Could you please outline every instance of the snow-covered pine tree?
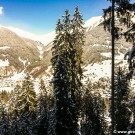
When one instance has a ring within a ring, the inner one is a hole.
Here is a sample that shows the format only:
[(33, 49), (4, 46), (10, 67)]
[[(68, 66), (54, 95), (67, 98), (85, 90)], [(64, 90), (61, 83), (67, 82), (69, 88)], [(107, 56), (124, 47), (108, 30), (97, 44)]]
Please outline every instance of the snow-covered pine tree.
[[(59, 129), (57, 118), (57, 113), (58, 113), (59, 117), (63, 117), (63, 114), (58, 112), (60, 108), (63, 106), (64, 107), (68, 108), (68, 112), (66, 112), (68, 117), (68, 121), (63, 121), (66, 127), (67, 123), (69, 125), (66, 130), (64, 129), (64, 125), (63, 124), (63, 128), (65, 132), (62, 133), (66, 134), (70, 134), (74, 135), (78, 134), (78, 118), (79, 110), (78, 112), (79, 105), (77, 101), (78, 98), (80, 93), (79, 89), (82, 84), (81, 83), (82, 73), (81, 64), (82, 46), (85, 42), (81, 40), (84, 36), (82, 24), (82, 19), (77, 6), (75, 13), (74, 18), (71, 22), (69, 11), (67, 10), (64, 12), (67, 13), (63, 16), (62, 25), (59, 20), (56, 27), (56, 33), (57, 35), (54, 41), (54, 46), (52, 49), (53, 54), (52, 63), (54, 70), (54, 78), (53, 78), (55, 81), (53, 81), (55, 94), (56, 100), (56, 130)], [(63, 82), (63, 86), (61, 83), (65, 80), (61, 80), (66, 74), (66, 82), (68, 82), (68, 85), (64, 83)], [(56, 81), (57, 83), (59, 81), (59, 88), (57, 93), (56, 93), (57, 85)], [(60, 98), (59, 94), (65, 98), (65, 99)], [(60, 64), (64, 66), (61, 69)], [(64, 100), (67, 100), (66, 103)], [(61, 118), (58, 119), (61, 121)], [(80, 35), (82, 36), (80, 39)], [(59, 70), (63, 70), (63, 72), (61, 71)], [(56, 76), (57, 74), (57, 78), (56, 80)], [(60, 107), (57, 106), (62, 106)]]
[(82, 48), (84, 44), (84, 29), (83, 24), (84, 24), (82, 16), (79, 11), (78, 6), (75, 9), (74, 16), (72, 20), (71, 27), (71, 31), (69, 39), (68, 37), (69, 47), (69, 58), (71, 63), (70, 66), (71, 80), (70, 84), (71, 98), (71, 110), (72, 118), (74, 122), (72, 128), (73, 130), (77, 130), (78, 126), (77, 122), (78, 122), (79, 111), (81, 104), (80, 106), (81, 98), (81, 87), (82, 85), (81, 80), (83, 75), (81, 74), (83, 73), (82, 70), (81, 66), (82, 62), (82, 56), (83, 50)]
[(7, 111), (5, 106), (7, 106), (1, 102), (0, 105), (0, 135), (11, 135), (10, 121)]
[[(62, 30), (63, 26), (62, 27), (61, 21), (62, 20), (58, 19), (56, 26), (55, 32), (56, 30), (56, 35), (54, 40), (53, 42), (52, 53), (52, 57), (51, 61), (52, 65), (52, 67), (55, 71), (55, 67), (58, 60), (59, 54), (60, 56), (61, 50), (60, 52), (62, 46), (60, 45), (62, 44), (64, 39)], [(53, 91), (54, 95), (55, 99), (54, 97), (54, 102), (55, 102), (50, 109), (49, 114), (49, 124), (48, 131), (48, 135), (53, 135), (57, 134), (55, 133), (56, 127), (56, 116), (55, 118), (56, 108), (57, 108), (56, 106), (55, 97), (56, 99), (55, 91), (55, 87), (56, 87), (53, 82)]]
[(56, 105), (56, 110), (55, 114), (56, 120), (55, 131), (56, 135), (69, 135), (71, 134), (72, 122), (70, 111), (69, 107), (70, 105), (68, 94), (69, 89), (68, 84), (69, 86), (69, 77), (67, 73), (68, 71), (67, 59), (65, 58), (65, 54), (61, 54), (58, 59), (55, 68), (53, 82), (54, 86), (54, 90), (56, 99), (55, 103)]
[(85, 32), (84, 26), (83, 28), (84, 23), (81, 13), (79, 11), (78, 6), (75, 8), (74, 17), (72, 21), (73, 32), (72, 35), (74, 39), (74, 46), (73, 46), (75, 50), (76, 48), (76, 56), (78, 59), (79, 60), (75, 62), (78, 64), (78, 70), (77, 70), (80, 76), (79, 80), (82, 76), (82, 71), (81, 67), (82, 61), (82, 55), (83, 51), (82, 47), (84, 46)]
[(95, 89), (96, 89), (94, 85), (90, 81), (84, 90), (82, 102), (83, 102), (82, 104), (81, 121), (80, 120), (81, 128), (81, 135), (105, 135), (107, 132), (107, 125), (106, 125), (104, 113), (105, 113), (105, 106), (104, 101), (101, 97), (100, 94), (96, 93), (95, 94)]
[(36, 94), (34, 90), (34, 85), (31, 79), (30, 75), (27, 74), (27, 75), (24, 79), (22, 83), (21, 93), (20, 93), (17, 105), (19, 114), (19, 118), (18, 121), (20, 129), (20, 134), (30, 135), (34, 135), (35, 133), (35, 131), (33, 127), (34, 127), (35, 119), (36, 115), (35, 115), (36, 99)]
[(124, 72), (120, 67), (119, 70), (116, 74), (115, 77), (115, 103), (114, 102), (115, 106), (115, 130), (118, 131), (127, 131), (130, 124), (130, 115), (131, 113), (128, 108), (126, 104), (127, 101), (128, 103), (129, 97), (129, 91), (130, 93), (128, 81), (126, 80)]
[(48, 101), (47, 92), (44, 81), (41, 79), (40, 83), (39, 92), (40, 92), (39, 94), (37, 106), (37, 113), (36, 128), (36, 133), (39, 135), (47, 135), (48, 129), (48, 121), (49, 123), (48, 116), (48, 110), (49, 112), (48, 107)]
[(21, 126), (18, 120), (20, 118), (14, 114), (13, 115), (11, 121), (11, 135), (20, 135), (21, 133)]
[(36, 94), (34, 90), (34, 85), (31, 79), (31, 76), (27, 74), (27, 75), (24, 79), (22, 83), (22, 85), (21, 92), (19, 96), (18, 103), (20, 107), (19, 109), (22, 114), (26, 112), (29, 112), (31, 115), (34, 111), (36, 106)]
[(56, 34), (57, 34), (53, 42), (52, 53), (53, 56), (51, 60), (52, 64), (53, 69), (57, 61), (58, 56), (60, 55), (61, 45), (64, 39), (62, 31), (62, 25), (60, 19), (58, 19), (58, 21), (56, 25)]
[[(70, 105), (69, 100), (68, 94), (69, 90), (69, 73), (68, 69), (70, 65), (69, 66), (68, 50), (69, 46), (68, 48), (67, 34), (69, 37), (69, 22), (70, 22), (68, 10), (66, 10), (66, 15), (65, 15), (63, 20), (63, 24), (60, 23), (60, 21), (59, 19), (56, 28), (56, 33), (57, 35), (54, 41), (54, 47), (52, 48), (53, 52), (52, 54), (53, 56), (52, 61), (52, 65), (54, 69), (53, 85), (55, 98), (55, 116), (56, 120), (52, 120), (52, 118), (51, 117), (51, 122), (54, 121), (55, 123), (55, 133), (53, 134), (60, 135), (66, 134), (65, 135), (71, 134), (71, 124), (72, 122), (70, 114), (69, 105)], [(53, 114), (52, 116), (54, 116)]]
[(9, 115), (13, 115), (15, 110), (17, 109), (17, 105), (18, 101), (19, 98), (18, 98), (20, 94), (21, 90), (21, 86), (17, 84), (14, 89), (15, 90), (11, 91), (9, 98), (8, 105), (9, 103), (8, 107), (8, 111)]
[(8, 115), (10, 116), (11, 130), (11, 135), (19, 135), (21, 130), (20, 128), (19, 121), (18, 120), (20, 115), (18, 111), (19, 107), (20, 106), (17, 106), (18, 101), (19, 97), (19, 96), (21, 93), (21, 86), (17, 84), (12, 92), (11, 91), (10, 97), (8, 111)]
[(77, 93), (81, 94), (78, 91), (78, 87), (80, 84), (79, 76), (78, 72), (75, 72), (78, 70), (76, 65), (77, 61), (78, 60), (76, 56), (77, 52), (76, 48), (75, 47), (75, 39), (73, 33), (73, 24), (71, 20), (70, 19), (70, 15), (68, 10), (66, 10), (65, 13), (66, 13), (64, 17), (63, 15), (63, 21), (64, 37), (64, 46), (66, 50), (65, 51), (65, 55), (68, 62), (67, 65), (68, 67), (67, 72), (69, 79), (68, 89), (69, 109), (72, 121), (71, 120), (71, 125), (70, 134), (77, 135), (78, 133), (78, 110), (79, 106), (77, 106)]

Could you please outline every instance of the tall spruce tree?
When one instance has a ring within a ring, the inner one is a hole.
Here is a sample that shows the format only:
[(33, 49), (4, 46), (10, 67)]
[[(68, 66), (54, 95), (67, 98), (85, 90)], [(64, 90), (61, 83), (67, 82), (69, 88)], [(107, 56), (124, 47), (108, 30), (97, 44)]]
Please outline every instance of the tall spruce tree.
[[(66, 13), (61, 24), (59, 19), (57, 24), (56, 31), (57, 35), (54, 41), (54, 46), (52, 49), (53, 54), (52, 63), (54, 70), (54, 75), (53, 82), (56, 101), (56, 134), (65, 134), (74, 135), (78, 134), (78, 110), (79, 106), (77, 106), (77, 100), (79, 93), (80, 95), (79, 89), (81, 85), (82, 70), (81, 69), (81, 61), (82, 49), (83, 41), (80, 42), (79, 36), (76, 36), (82, 32), (80, 27), (80, 33), (79, 32), (79, 28), (81, 24), (79, 26), (74, 24), (80, 23), (77, 14), (78, 16), (78, 8), (76, 8), (77, 15), (75, 12), (75, 16), (76, 17), (78, 22), (77, 23), (75, 17), (72, 21), (71, 22), (69, 11), (67, 10), (64, 12)], [(77, 28), (74, 27), (78, 26), (77, 27)], [(64, 109), (65, 111), (62, 110)]]
[(84, 38), (85, 38), (84, 34), (84, 30), (85, 30), (83, 26), (84, 22), (83, 21), (82, 16), (79, 11), (78, 6), (76, 6), (73, 19), (72, 18), (72, 22), (71, 27), (73, 32), (71, 33), (69, 41), (70, 48), (69, 53), (69, 57), (71, 61), (71, 68), (70, 66), (71, 74), (71, 84), (70, 88), (71, 92), (71, 104), (72, 118), (74, 122), (74, 130), (77, 129), (77, 123), (79, 114), (81, 98), (81, 87), (82, 85), (81, 80), (83, 75), (81, 74), (83, 73), (82, 70), (81, 66), (82, 62), (82, 56), (83, 50), (82, 48), (84, 44)]
[(69, 107), (70, 105), (68, 94), (69, 86), (68, 88), (69, 82), (69, 78), (67, 74), (68, 68), (66, 61), (66, 59), (64, 55), (60, 55), (57, 62), (55, 71), (54, 72), (54, 79), (53, 81), (54, 85), (54, 89), (56, 100), (56, 111), (55, 115), (56, 119), (56, 125), (55, 129), (56, 135), (63, 135), (63, 134), (67, 135), (71, 134), (72, 122), (70, 111)]
[(47, 135), (48, 129), (48, 120), (49, 122), (48, 115), (48, 110), (49, 112), (48, 107), (48, 102), (47, 91), (43, 80), (41, 79), (40, 83), (39, 92), (40, 92), (39, 94), (37, 106), (37, 117), (36, 126), (37, 134), (40, 135)]
[(82, 104), (81, 121), (81, 134), (84, 135), (103, 135), (107, 134), (108, 130), (107, 132), (107, 127), (104, 114), (105, 114), (105, 106), (104, 101), (101, 97), (100, 94), (96, 93), (95, 90), (96, 89), (95, 85), (90, 82), (89, 82), (86, 87), (85, 89), (84, 87), (84, 92), (82, 102), (83, 102)]
[(34, 90), (34, 85), (31, 79), (30, 75), (27, 74), (27, 75), (24, 79), (22, 83), (21, 94), (20, 92), (19, 98), (17, 104), (19, 115), (18, 124), (20, 127), (20, 134), (30, 135), (34, 135), (35, 134), (34, 125), (35, 119), (35, 115), (36, 99), (36, 94)]
[(21, 128), (20, 130), (21, 125), (20, 127), (19, 122), (18, 120), (20, 115), (18, 109), (19, 109), (18, 102), (19, 96), (21, 93), (21, 86), (17, 84), (12, 92), (11, 91), (10, 97), (8, 111), (9, 117), (10, 115), (11, 127), (11, 134), (18, 135), (21, 133)]
[(19, 96), (18, 103), (20, 107), (21, 108), (19, 108), (22, 114), (26, 112), (32, 113), (33, 112), (34, 112), (36, 104), (36, 94), (34, 90), (34, 85), (31, 79), (31, 76), (27, 74), (26, 78), (25, 76), (23, 83), (22, 81), (22, 86), (20, 95)]
[(130, 89), (129, 91), (129, 86), (128, 82), (125, 77), (124, 71), (122, 71), (119, 67), (119, 70), (117, 74), (115, 76), (115, 130), (118, 131), (127, 131), (130, 124), (130, 115), (131, 113), (126, 105), (126, 101), (127, 103), (129, 99), (129, 95)]
[(19, 96), (21, 93), (21, 86), (17, 84), (14, 89), (15, 90), (11, 91), (8, 104), (9, 104), (8, 109), (9, 116), (10, 115), (14, 115), (14, 112), (17, 111), (17, 105), (19, 97)]
[(53, 69), (54, 68), (56, 63), (57, 63), (58, 56), (60, 55), (62, 48), (63, 47), (62, 44), (64, 40), (63, 31), (63, 27), (59, 18), (58, 21), (56, 25), (56, 36), (53, 42), (52, 53), (53, 56), (51, 60), (52, 64)]
[(11, 135), (10, 121), (8, 114), (6, 110), (5, 104), (1, 103), (0, 106), (0, 135)]

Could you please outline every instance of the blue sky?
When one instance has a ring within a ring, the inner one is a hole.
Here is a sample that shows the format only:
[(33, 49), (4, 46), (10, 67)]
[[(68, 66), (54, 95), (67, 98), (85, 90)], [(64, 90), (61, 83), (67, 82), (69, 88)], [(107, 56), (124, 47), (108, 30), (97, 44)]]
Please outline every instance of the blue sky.
[(55, 29), (55, 26), (58, 18), (65, 14), (64, 13), (65, 9), (69, 9), (71, 15), (73, 15), (74, 9), (77, 4), (79, 7), (79, 9), (83, 16), (83, 18), (85, 21), (94, 16), (98, 16), (103, 14), (103, 13), (102, 9), (106, 8), (111, 4), (106, 0), (0, 0), (0, 23), (1, 25), (17, 27), (36, 34), (44, 34), (49, 32)]

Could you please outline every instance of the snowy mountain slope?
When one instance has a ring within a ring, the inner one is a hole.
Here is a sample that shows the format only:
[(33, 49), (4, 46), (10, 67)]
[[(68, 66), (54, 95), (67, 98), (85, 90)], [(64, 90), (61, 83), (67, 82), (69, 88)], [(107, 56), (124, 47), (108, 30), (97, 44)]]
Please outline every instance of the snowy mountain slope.
[[(1, 76), (7, 76), (7, 77), (12, 75), (15, 73), (19, 73), (24, 70), (26, 71), (24, 72), (29, 72), (32, 74), (33, 74), (35, 70), (36, 74), (35, 76), (36, 76), (42, 72), (43, 72), (43, 68), (47, 68), (46, 64), (48, 65), (47, 61), (45, 64), (46, 58), (43, 56), (42, 56), (43, 50), (42, 50), (44, 46), (42, 43), (35, 41), (29, 39), (23, 38), (19, 36), (13, 32), (5, 28), (0, 28), (0, 62), (1, 66), (0, 67), (0, 72)], [(9, 63), (8, 65), (5, 61), (8, 61)], [(3, 62), (4, 64), (1, 63)], [(42, 61), (41, 60), (42, 57)], [(38, 66), (38, 70), (37, 68)]]
[(9, 30), (10, 30), (18, 35), (18, 36), (30, 39), (35, 41), (39, 41), (44, 44), (46, 45), (51, 42), (52, 42), (55, 36), (55, 32), (53, 31), (47, 34), (41, 35), (31, 34), (33, 33), (28, 32), (18, 28), (10, 26), (4, 26), (0, 25), (0, 28), (5, 28)]
[[(20, 32), (19, 30), (18, 34), (16, 34), (17, 29), (11, 30), (1, 27), (0, 30), (0, 44), (0, 60), (6, 65), (1, 67), (0, 68), (0, 74), (4, 76), (3, 77), (2, 80), (0, 77), (0, 82), (2, 82), (0, 85), (0, 89), (6, 89), (11, 90), (15, 85), (17, 80), (17, 83), (21, 82), (26, 74), (26, 72), (28, 72), (33, 76), (35, 81), (34, 80), (36, 90), (38, 91), (38, 82), (41, 77), (45, 80), (47, 87), (52, 77), (52, 71), (51, 64), (50, 60), (52, 56), (51, 50), (52, 46), (53, 46), (51, 41), (52, 41), (55, 36), (55, 32), (48, 34), (46, 40), (44, 37), (47, 35), (41, 35), (37, 38), (40, 38), (40, 41), (43, 39), (50, 43), (45, 46), (41, 42), (36, 42), (32, 40), (28, 39), (30, 37), (29, 36), (34, 39), (34, 36), (28, 33), (24, 34), (26, 33), (22, 31)], [(109, 80), (111, 73), (111, 36), (109, 32), (104, 31), (104, 26), (103, 28), (102, 21), (103, 21), (101, 16), (97, 17), (92, 18), (85, 23), (86, 31), (85, 36), (86, 34), (85, 44), (83, 48), (83, 58), (82, 56), (83, 61), (84, 77), (83, 82), (85, 82), (89, 79), (94, 81), (92, 82), (94, 82), (98, 81), (103, 78), (105, 79), (105, 83), (106, 85), (106, 80)], [(123, 56), (124, 58), (124, 54), (128, 49), (131, 45), (131, 44), (126, 43), (124, 39), (123, 39), (118, 42), (120, 43), (116, 45), (116, 58), (115, 56), (116, 62), (116, 66), (123, 65), (127, 66), (127, 61), (124, 61)], [(25, 36), (28, 38), (24, 38), (20, 37), (21, 36)], [(9, 76), (5, 75), (7, 72)], [(5, 71), (8, 70), (8, 72)], [(9, 63), (6, 62), (8, 61)]]
[(102, 16), (96, 16), (98, 17), (93, 17), (86, 21), (84, 25), (85, 28), (86, 26), (86, 31), (90, 31), (91, 30), (103, 22), (103, 20), (104, 20)]
[[(0, 28), (5, 28), (9, 30), (10, 30), (18, 35), (18, 36), (30, 39), (35, 41), (39, 41), (45, 45), (49, 44), (50, 43), (54, 40), (56, 33), (55, 35), (55, 31), (53, 31), (47, 34), (39, 35), (34, 34), (18, 28), (10, 26), (4, 26), (0, 25)], [(91, 30), (97, 26), (102, 22), (103, 22), (103, 20), (102, 16), (97, 16), (99, 17), (93, 17), (86, 21), (84, 25), (85, 28), (86, 26), (87, 31), (90, 30)]]

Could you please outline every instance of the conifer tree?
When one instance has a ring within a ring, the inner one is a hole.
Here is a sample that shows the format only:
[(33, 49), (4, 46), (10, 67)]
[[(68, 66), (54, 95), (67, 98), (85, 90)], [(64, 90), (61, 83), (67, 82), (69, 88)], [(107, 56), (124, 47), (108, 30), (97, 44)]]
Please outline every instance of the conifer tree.
[(37, 112), (38, 112), (37, 115), (37, 122), (36, 126), (37, 134), (40, 135), (47, 135), (48, 129), (48, 121), (49, 123), (48, 114), (48, 110), (49, 112), (48, 107), (48, 102), (47, 91), (43, 80), (41, 78), (39, 90), (40, 92), (40, 96), (39, 94), (37, 109), (38, 107)]
[(19, 110), (20, 110), (22, 114), (26, 112), (33, 113), (35, 109), (36, 105), (36, 94), (34, 90), (34, 84), (33, 84), (31, 79), (30, 76), (31, 75), (27, 75), (24, 79), (24, 81), (22, 83), (21, 94), (20, 92), (18, 103), (20, 107)]
[[(54, 75), (53, 82), (56, 101), (56, 134), (62, 134), (62, 131), (65, 131), (64, 134), (70, 134), (74, 135), (78, 134), (78, 120), (79, 110), (78, 112), (79, 105), (77, 101), (78, 98), (80, 93), (79, 89), (82, 84), (81, 85), (82, 72), (81, 65), (81, 61), (82, 49), (83, 41), (79, 41), (79, 34), (81, 35), (82, 34), (83, 36), (80, 26), (81, 24), (75, 28), (76, 27), (75, 23), (76, 24), (80, 23), (80, 15), (77, 7), (76, 9), (75, 17), (71, 22), (69, 11), (67, 10), (64, 12), (66, 13), (64, 17), (63, 15), (62, 25), (59, 20), (57, 24), (56, 31), (57, 35), (54, 41), (54, 47), (52, 48), (53, 52), (52, 64), (54, 69)], [(65, 115), (62, 113), (64, 113), (63, 108), (65, 108)], [(64, 119), (66, 115), (67, 119)], [(60, 130), (60, 126), (61, 128), (61, 133)], [(77, 18), (77, 23), (76, 21)]]
[(9, 104), (8, 109), (9, 116), (10, 114), (13, 115), (14, 115), (14, 111), (18, 110), (17, 109), (17, 105), (20, 93), (21, 93), (21, 86), (17, 84), (14, 89), (15, 90), (11, 91), (8, 104)]
[(11, 135), (10, 122), (10, 120), (7, 112), (4, 106), (6, 106), (2, 103), (0, 107), (0, 117), (1, 115), (0, 120), (0, 134), (3, 135)]
[[(21, 134), (21, 127), (22, 125), (20, 125), (19, 120), (18, 121), (19, 117), (17, 116), (15, 114), (12, 116), (12, 119), (11, 119), (11, 135), (20, 135)], [(22, 123), (21, 123), (22, 124)]]
[(125, 77), (124, 72), (125, 71), (122, 71), (119, 67), (119, 71), (118, 72), (115, 76), (115, 130), (118, 131), (127, 131), (130, 124), (130, 115), (131, 113), (126, 105), (126, 102), (128, 102), (129, 96), (129, 86), (128, 82)]
[(21, 125), (19, 125), (19, 116), (20, 116), (19, 112), (19, 108), (18, 104), (19, 96), (21, 93), (21, 86), (17, 84), (12, 92), (11, 91), (10, 97), (8, 111), (9, 117), (10, 115), (11, 127), (11, 134), (15, 135), (19, 135), (21, 132)]
[(84, 29), (83, 25), (84, 23), (82, 17), (82, 16), (79, 11), (78, 6), (75, 9), (74, 15), (71, 26), (73, 31), (70, 36), (71, 36), (69, 40), (70, 49), (69, 50), (69, 57), (71, 61), (71, 68), (70, 66), (71, 74), (71, 87), (70, 85), (71, 93), (71, 103), (72, 103), (71, 107), (72, 113), (72, 118), (74, 122), (75, 120), (74, 126), (74, 130), (77, 129), (77, 124), (79, 113), (80, 104), (81, 98), (81, 87), (82, 85), (81, 80), (83, 75), (81, 74), (83, 73), (82, 70), (81, 66), (82, 64), (82, 55), (83, 51), (82, 47), (84, 46), (84, 37), (85, 39), (84, 32), (85, 32)]
[(100, 96), (100, 94), (96, 94), (95, 91), (95, 87), (90, 81), (87, 86), (84, 90), (83, 98), (81, 117), (81, 134), (84, 135), (103, 135), (107, 134), (108, 130), (107, 132), (107, 127), (104, 114), (105, 112), (105, 107), (103, 99)]
[(54, 85), (54, 89), (56, 100), (56, 111), (55, 115), (56, 119), (56, 125), (55, 129), (56, 135), (60, 135), (64, 134), (66, 135), (71, 134), (70, 129), (71, 131), (72, 126), (71, 128), (72, 121), (69, 107), (70, 105), (68, 97), (68, 90), (69, 78), (67, 74), (67, 68), (68, 68), (66, 63), (66, 59), (64, 57), (66, 56), (60, 55), (58, 59), (58, 61), (55, 68), (53, 81)]
[[(119, 22), (121, 24), (125, 24), (123, 25), (127, 26), (127, 31), (123, 33), (119, 34), (119, 32), (121, 28), (120, 28), (117, 26), (115, 26), (115, 37), (117, 38), (121, 38), (121, 35), (124, 35), (125, 39), (130, 42), (134, 42), (135, 40), (135, 35), (134, 37), (135, 33), (134, 31), (135, 29), (135, 22), (132, 21), (132, 18), (135, 17), (134, 13), (135, 9), (135, 4), (130, 0), (115, 0), (114, 3), (115, 1), (115, 6), (114, 8), (115, 12), (115, 16)], [(105, 29), (109, 30), (111, 33), (111, 27), (110, 27), (111, 25), (110, 24), (112, 20), (111, 16), (111, 12), (112, 8), (111, 6), (107, 7), (109, 8), (103, 9), (104, 13), (104, 20), (105, 18), (104, 25)], [(111, 2), (112, 2), (112, 0), (108, 0)]]
[(21, 93), (20, 93), (17, 105), (19, 114), (18, 123), (18, 124), (20, 128), (20, 134), (30, 135), (34, 135), (35, 133), (34, 126), (35, 120), (35, 116), (37, 115), (35, 115), (36, 99), (36, 94), (34, 90), (34, 85), (31, 80), (30, 75), (27, 75), (24, 79), (24, 81), (22, 83)]
[(60, 45), (62, 44), (64, 39), (62, 29), (63, 26), (62, 25), (60, 19), (58, 19), (58, 21), (56, 25), (56, 34), (57, 34), (53, 42), (52, 53), (53, 56), (51, 60), (52, 64), (53, 68), (54, 67), (57, 61), (58, 56), (60, 55), (60, 51), (61, 49), (59, 48), (63, 47)]

